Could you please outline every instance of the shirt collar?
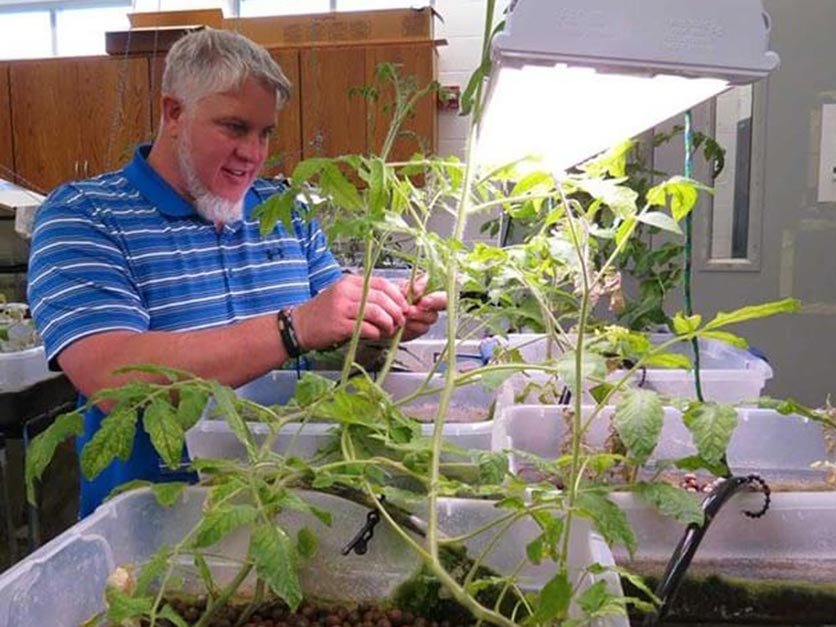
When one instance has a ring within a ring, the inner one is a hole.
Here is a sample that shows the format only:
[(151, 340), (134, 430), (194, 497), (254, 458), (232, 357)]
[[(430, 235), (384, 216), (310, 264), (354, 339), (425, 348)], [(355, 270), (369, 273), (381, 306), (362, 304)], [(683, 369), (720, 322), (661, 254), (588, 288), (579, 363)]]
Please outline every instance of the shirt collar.
[[(199, 217), (192, 204), (177, 192), (155, 169), (148, 164), (147, 159), (151, 149), (151, 144), (142, 144), (135, 150), (132, 160), (123, 170), (124, 176), (135, 185), (146, 199), (150, 201), (162, 215), (174, 218)], [(250, 216), (253, 209), (261, 202), (258, 196), (251, 187), (246, 193), (244, 205), (244, 216)]]

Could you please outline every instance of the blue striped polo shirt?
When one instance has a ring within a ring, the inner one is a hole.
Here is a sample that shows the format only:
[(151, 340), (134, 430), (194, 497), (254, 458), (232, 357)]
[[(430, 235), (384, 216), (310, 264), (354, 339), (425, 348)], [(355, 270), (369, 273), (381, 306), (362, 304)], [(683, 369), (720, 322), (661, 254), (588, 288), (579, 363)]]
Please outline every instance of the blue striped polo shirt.
[[(243, 219), (220, 229), (196, 214), (195, 209), (146, 163), (150, 146), (142, 146), (124, 169), (62, 186), (52, 192), (36, 214), (30, 255), (28, 296), (31, 310), (52, 367), (57, 369), (56, 356), (68, 345), (86, 336), (107, 331), (188, 331), (227, 325), (304, 302), (338, 279), (342, 275), (315, 220), (305, 221), (300, 208), (294, 214), (291, 233), (280, 222), (269, 235), (261, 237), (258, 221), (251, 217), (254, 207), (287, 187), (282, 183), (258, 179), (246, 194)], [(116, 461), (92, 482), (82, 481), (82, 517), (93, 510), (114, 487), (130, 479), (164, 480), (184, 477), (168, 475), (144, 431), (139, 427), (132, 457), (126, 462)], [(104, 414), (95, 409), (85, 415), (85, 435), (77, 442), (80, 448), (99, 427)]]

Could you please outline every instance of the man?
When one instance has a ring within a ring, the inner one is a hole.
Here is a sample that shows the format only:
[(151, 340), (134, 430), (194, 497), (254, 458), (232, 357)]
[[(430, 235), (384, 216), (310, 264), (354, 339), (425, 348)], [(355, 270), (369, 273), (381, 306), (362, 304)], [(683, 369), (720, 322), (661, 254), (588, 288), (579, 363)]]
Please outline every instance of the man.
[[(289, 83), (267, 52), (236, 33), (208, 29), (185, 36), (168, 53), (162, 86), (161, 124), (153, 146), (140, 147), (129, 164), (119, 171), (62, 186), (52, 193), (37, 214), (30, 259), (29, 301), (52, 367), (62, 369), (81, 393), (81, 403), (97, 391), (151, 375), (114, 374), (120, 366), (153, 363), (186, 370), (237, 387), (278, 367), (300, 351), (326, 348), (349, 340), (359, 311), (362, 283), (359, 277), (343, 276), (316, 223), (297, 210), (290, 233), (280, 223), (270, 235), (262, 238), (251, 210), (272, 195), (283, 191), (280, 184), (256, 178), (265, 160), (277, 110), (289, 99)], [(362, 322), (362, 337), (370, 339), (390, 338), (404, 325), (406, 340), (424, 333), (446, 303), (442, 295), (427, 295), (411, 305), (397, 285), (375, 277)], [(165, 470), (143, 430), (139, 429), (130, 461), (116, 461), (95, 480), (81, 483), (81, 515), (89, 514), (115, 486), (132, 479), (169, 480), (184, 478)], [(80, 449), (98, 428), (109, 406), (104, 403), (87, 412)]]

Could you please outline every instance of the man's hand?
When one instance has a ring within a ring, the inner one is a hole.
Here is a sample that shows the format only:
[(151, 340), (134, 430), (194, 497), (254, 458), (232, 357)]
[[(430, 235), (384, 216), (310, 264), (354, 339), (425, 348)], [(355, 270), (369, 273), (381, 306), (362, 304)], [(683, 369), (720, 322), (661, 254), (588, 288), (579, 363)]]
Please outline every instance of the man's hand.
[(421, 277), (411, 284), (405, 282), (400, 285), (401, 290), (412, 304), (410, 305), (406, 315), (406, 326), (402, 338), (404, 342), (424, 335), (438, 319), (438, 312), (447, 309), (447, 295), (442, 291), (435, 292), (428, 294), (424, 294), (427, 284), (427, 277)]
[[(306, 350), (318, 350), (329, 349), (350, 339), (359, 315), (363, 284), (363, 277), (347, 275), (309, 301), (295, 308), (292, 318), (300, 345)], [(411, 308), (404, 293), (393, 283), (380, 277), (372, 277), (360, 332), (363, 339), (378, 340), (393, 337), (399, 328), (407, 323)]]

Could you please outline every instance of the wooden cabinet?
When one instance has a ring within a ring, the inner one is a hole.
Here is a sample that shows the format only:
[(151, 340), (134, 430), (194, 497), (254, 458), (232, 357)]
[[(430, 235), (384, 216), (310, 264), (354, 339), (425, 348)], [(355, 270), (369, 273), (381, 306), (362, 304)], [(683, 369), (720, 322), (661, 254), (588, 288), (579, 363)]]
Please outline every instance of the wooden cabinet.
[[(404, 45), (378, 45), (366, 49), (366, 85), (375, 85), (377, 69), (383, 63), (392, 63), (397, 67), (398, 75), (405, 81), (413, 79), (417, 88), (422, 89), (435, 81), (436, 73), (436, 50), (433, 42)], [(432, 91), (417, 102), (410, 117), (403, 124), (388, 160), (393, 161), (402, 161), (408, 159), (417, 152), (428, 154), (434, 151), (437, 145), (437, 134), (436, 93)], [(381, 151), (393, 117), (391, 107), (394, 100), (394, 91), (388, 82), (380, 86), (379, 98), (369, 119), (371, 126), (369, 130), (370, 145), (369, 150), (377, 154)]]
[[(436, 52), (433, 42), (415, 44), (380, 45), (304, 49), (301, 54), (302, 90), (302, 138), (304, 156), (335, 156), (348, 153), (380, 152), (392, 118), (393, 91), (390, 84), (376, 79), (377, 67), (383, 63), (394, 63), (401, 77), (414, 76), (418, 86), (428, 85), (434, 80)], [(432, 152), (437, 144), (435, 95), (431, 93), (418, 102), (413, 115), (403, 127), (404, 134), (395, 145), (389, 159), (404, 159), (421, 150)], [(364, 86), (378, 89), (378, 100), (367, 99), (359, 92)]]
[(9, 180), (14, 180), (14, 166), (11, 121), (11, 113), (9, 97), (9, 67), (5, 64), (0, 64), (0, 177)]
[(326, 156), (330, 157), (350, 153), (365, 153), (367, 144), (367, 106), (362, 94), (351, 93), (353, 89), (362, 88), (366, 81), (366, 51), (364, 47), (304, 48), (301, 53), (302, 147), (304, 157)]
[[(160, 88), (164, 67), (164, 55), (33, 60), (0, 64), (0, 165), (16, 170), (19, 180), (46, 193), (60, 183), (116, 169), (127, 161), (137, 143), (151, 141), (159, 125)], [(415, 76), (419, 85), (431, 83), (435, 74), (435, 45), (429, 41), (409, 44), (382, 44), (277, 48), (269, 50), (293, 85), (291, 101), (277, 114), (276, 131), (270, 143), (270, 160), (264, 174), (291, 173), (300, 158), (380, 151), (391, 117), (387, 109), (392, 97), (391, 89), (382, 89), (377, 101), (367, 100), (360, 92), (364, 86), (376, 86), (375, 71), (380, 62), (397, 63), (401, 76)], [(401, 160), (420, 150), (432, 152), (436, 145), (436, 114), (434, 93), (421, 100), (405, 126), (406, 135), (397, 142), (389, 158)]]
[(10, 73), (12, 124), (15, 152), (15, 166), (20, 176), (44, 190), (50, 190), (60, 183), (97, 174), (117, 168), (129, 158), (134, 145), (151, 135), (151, 116), (148, 88), (148, 61), (144, 58), (98, 58), (56, 59), (20, 62), (12, 65)]
[(275, 131), (270, 142), (268, 165), (265, 169), (265, 174), (272, 175), (281, 173), (289, 176), (302, 156), (302, 95), (300, 83), (300, 55), (298, 50), (288, 49), (270, 51), (271, 55), (278, 64), (292, 85), (290, 101), (278, 112)]

